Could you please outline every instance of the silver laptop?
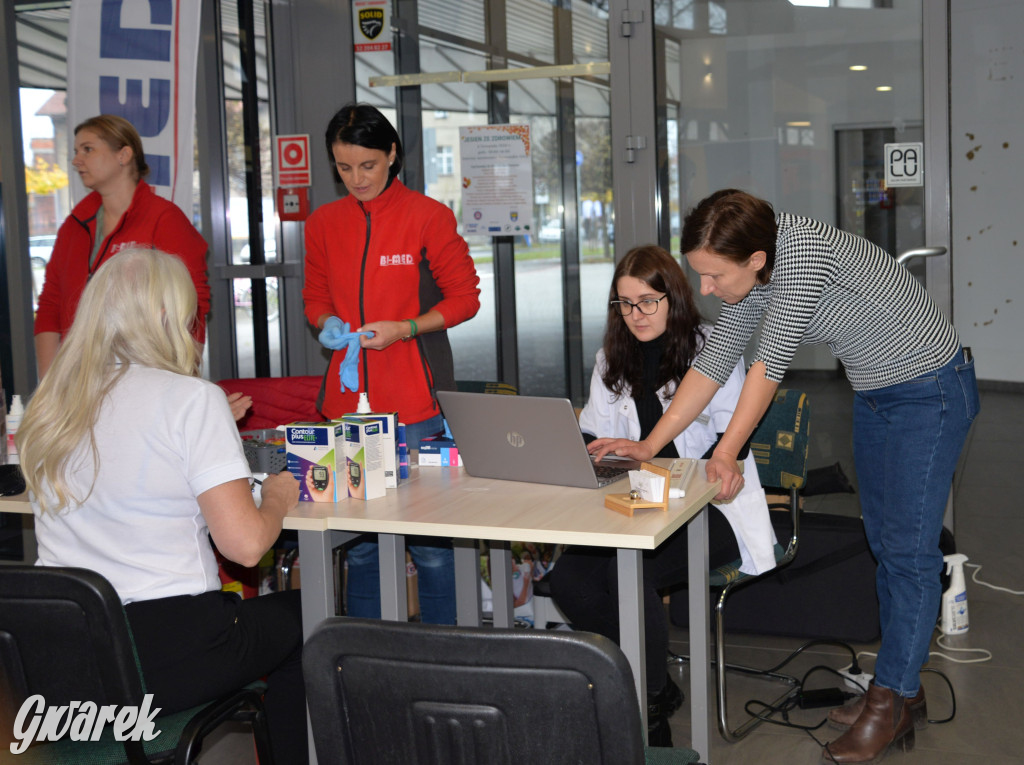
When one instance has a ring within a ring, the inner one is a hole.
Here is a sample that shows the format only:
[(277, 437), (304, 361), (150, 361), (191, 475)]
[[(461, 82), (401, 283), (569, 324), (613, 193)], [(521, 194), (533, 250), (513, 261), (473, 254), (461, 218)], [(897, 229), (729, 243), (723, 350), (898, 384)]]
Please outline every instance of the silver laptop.
[(599, 488), (624, 478), (628, 470), (640, 468), (638, 461), (608, 457), (596, 464), (589, 455), (571, 403), (568, 399), (558, 398), (443, 391), (438, 391), (437, 396), (466, 470), (471, 476), (589, 488)]

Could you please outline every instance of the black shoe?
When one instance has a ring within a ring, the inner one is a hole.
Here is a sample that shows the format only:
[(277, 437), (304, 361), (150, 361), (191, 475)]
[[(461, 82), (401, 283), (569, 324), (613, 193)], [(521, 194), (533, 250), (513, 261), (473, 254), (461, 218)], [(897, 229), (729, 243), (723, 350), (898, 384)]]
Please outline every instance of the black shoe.
[(670, 676), (666, 675), (665, 685), (657, 694), (648, 694), (648, 700), (649, 716), (655, 716), (660, 713), (667, 718), (680, 708), (684, 700), (683, 692), (673, 681)]
[(648, 721), (648, 747), (672, 747), (671, 731), (667, 716), (663, 715), (649, 716)]

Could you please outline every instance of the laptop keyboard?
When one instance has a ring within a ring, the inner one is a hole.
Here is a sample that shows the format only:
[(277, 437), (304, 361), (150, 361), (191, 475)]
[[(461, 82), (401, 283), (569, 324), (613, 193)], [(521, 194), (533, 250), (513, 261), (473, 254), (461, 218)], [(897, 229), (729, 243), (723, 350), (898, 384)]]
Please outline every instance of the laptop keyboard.
[(629, 471), (630, 467), (617, 466), (602, 462), (595, 462), (593, 466), (601, 487), (615, 481)]

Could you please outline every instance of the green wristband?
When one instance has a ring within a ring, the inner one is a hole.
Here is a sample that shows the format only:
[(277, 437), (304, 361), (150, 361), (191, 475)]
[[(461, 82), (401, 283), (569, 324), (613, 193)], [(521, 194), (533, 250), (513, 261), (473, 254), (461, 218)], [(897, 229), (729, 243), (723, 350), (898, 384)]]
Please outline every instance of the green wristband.
[(409, 325), (410, 323), (411, 333), (409, 339), (413, 338), (417, 335), (418, 331), (418, 327), (413, 319), (408, 319)]

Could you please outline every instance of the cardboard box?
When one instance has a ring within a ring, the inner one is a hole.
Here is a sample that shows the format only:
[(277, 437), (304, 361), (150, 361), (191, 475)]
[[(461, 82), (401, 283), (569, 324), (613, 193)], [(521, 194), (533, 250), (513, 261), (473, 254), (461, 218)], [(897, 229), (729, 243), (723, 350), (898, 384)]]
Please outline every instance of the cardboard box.
[(386, 490), (383, 449), (382, 424), (379, 419), (361, 415), (357, 417), (343, 417), (340, 423), (343, 427), (344, 455), (344, 464), (339, 466), (339, 477), (347, 486), (348, 496), (355, 499), (368, 500), (385, 496)]
[(423, 466), (462, 466), (462, 461), (456, 445), (453, 439), (439, 436), (422, 439), (419, 444), (418, 457), (418, 465)]
[(397, 429), (398, 423), (397, 412), (375, 413), (351, 413), (343, 415), (343, 418), (369, 418), (379, 420), (382, 424), (382, 449), (386, 488), (397, 488), (400, 481), (399, 470)]
[(300, 484), (300, 501), (334, 502), (346, 496), (344, 479), (339, 487), (340, 469), (344, 467), (343, 445), (344, 441), (344, 431), (340, 422), (297, 422), (285, 426), (286, 460), (288, 469)]

